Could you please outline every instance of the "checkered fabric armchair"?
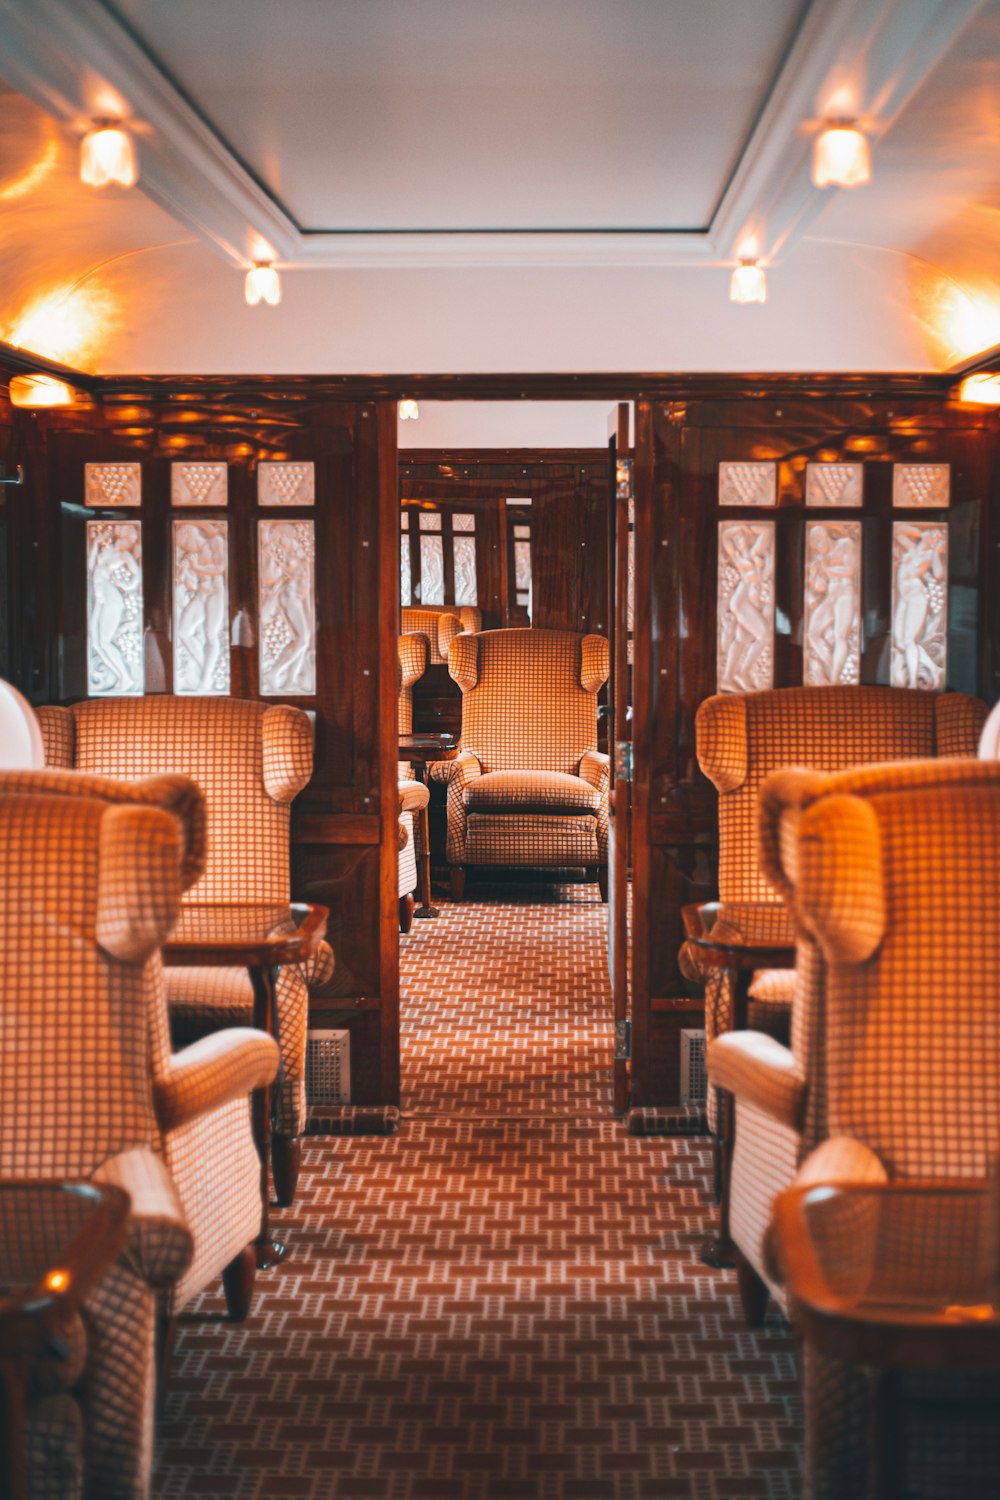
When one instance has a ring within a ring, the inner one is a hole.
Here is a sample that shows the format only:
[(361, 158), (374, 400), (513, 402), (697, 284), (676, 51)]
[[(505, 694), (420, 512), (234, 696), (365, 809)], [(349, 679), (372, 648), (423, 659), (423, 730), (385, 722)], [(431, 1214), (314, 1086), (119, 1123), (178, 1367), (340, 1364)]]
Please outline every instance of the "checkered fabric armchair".
[[(290, 804), (308, 781), (312, 768), (312, 730), (306, 713), (294, 707), (227, 698), (162, 696), (93, 700), (65, 707), (39, 708), (47, 764), (129, 781), (150, 774), (177, 773), (191, 777), (204, 792), (208, 810), (208, 848), (204, 872), (184, 898), (187, 903), (287, 902), (290, 895)], [(276, 1092), (276, 1120), (271, 1154), (276, 1194), (283, 1207), (293, 1202), (300, 1161), (299, 1138), (306, 1122), (305, 1067), (309, 988), (320, 986), (333, 973), (333, 954), (325, 943), (318, 957), (302, 966), (286, 965), (279, 976), (277, 1000), (284, 1080)], [(167, 969), (165, 980), (173, 1037), (178, 1043), (190, 1042), (222, 1026), (252, 1024), (253, 990), (244, 967)]]
[(430, 663), (434, 665), (447, 664), (450, 643), (459, 633), (470, 628), (460, 618), (462, 611), (456, 606), (404, 606), (400, 612), (401, 629), (404, 634), (423, 634), (428, 640)]
[[(0, 1175), (9, 1178), (88, 1179), (124, 1187), (132, 1201), (126, 1250), (87, 1301), (82, 1331), (87, 1348), (77, 1391), (83, 1415), (85, 1494), (92, 1500), (140, 1500), (148, 1494), (151, 1468), (157, 1306), (165, 1321), (221, 1274), (234, 1317), (246, 1316), (261, 1215), (259, 1162), (251, 1130), (249, 1094), (274, 1078), (279, 1056), (273, 1039), (255, 1030), (215, 1032), (175, 1055), (171, 1050), (159, 947), (176, 922), (183, 889), (199, 876), (204, 856), (204, 808), (200, 792), (183, 777), (163, 777), (127, 786), (59, 771), (0, 772), (0, 1031)], [(50, 1422), (48, 1431), (28, 1435), (36, 1461), (59, 1449)], [(32, 1484), (36, 1497), (67, 1493), (40, 1469)]]
[[(757, 850), (758, 795), (765, 778), (777, 770), (795, 765), (830, 772), (858, 765), (932, 756), (974, 757), (986, 710), (981, 701), (963, 694), (932, 694), (921, 691), (871, 686), (822, 688), (801, 687), (746, 694), (715, 695), (701, 704), (696, 717), (696, 751), (700, 768), (718, 790), (719, 846), (719, 894), (722, 901), (769, 902), (777, 899), (759, 865)], [(759, 971), (750, 983), (749, 1025), (788, 1041), (794, 977), (793, 971)], [(693, 944), (683, 945), (679, 964), (687, 978), (706, 987), (706, 1042), (732, 1026), (732, 990), (728, 973), (704, 967)], [(715, 1095), (710, 1093), (708, 1105), (709, 1124), (715, 1129)]]
[(456, 636), (449, 650), (449, 671), (464, 692), (460, 756), (449, 765), (447, 853), (455, 899), (461, 899), (467, 866), (515, 866), (537, 868), (586, 868), (600, 883), (606, 900), (609, 761), (597, 751), (597, 693), (609, 674), (608, 642), (601, 636), (529, 629), (508, 629)]
[[(895, 763), (827, 776), (800, 770), (779, 773), (766, 782), (761, 797), (761, 869), (794, 912), (800, 937), (790, 1050), (762, 1032), (730, 1033), (714, 1041), (707, 1056), (711, 1079), (735, 1097), (735, 1141), (730, 1204), (731, 1235), (745, 1261), (740, 1280), (752, 1315), (761, 1316), (766, 1290), (785, 1303), (766, 1245), (773, 1198), (791, 1183), (926, 1178), (987, 1179), (1000, 1151), (1000, 763), (943, 760)], [(805, 1369), (807, 1494), (821, 1500), (868, 1493), (864, 1472), (866, 1384), (858, 1372), (807, 1352)], [(966, 1494), (1000, 1494), (1000, 1467), (989, 1488), (967, 1488)], [(923, 1376), (912, 1384), (928, 1393), (936, 1383)], [(961, 1443), (950, 1452), (961, 1471)], [(945, 1493), (929, 1482), (926, 1493)]]
[[(417, 857), (421, 850), (419, 812), (429, 804), (429, 790), (416, 779), (410, 763), (399, 762), (399, 830), (398, 863), (399, 925), (405, 935), (411, 928), (414, 908), (413, 893), (418, 884)], [(417, 633), (401, 634), (398, 641), (399, 681), (398, 714), (398, 732), (400, 736), (412, 733), (412, 689), (426, 669), (429, 646), (427, 637)]]

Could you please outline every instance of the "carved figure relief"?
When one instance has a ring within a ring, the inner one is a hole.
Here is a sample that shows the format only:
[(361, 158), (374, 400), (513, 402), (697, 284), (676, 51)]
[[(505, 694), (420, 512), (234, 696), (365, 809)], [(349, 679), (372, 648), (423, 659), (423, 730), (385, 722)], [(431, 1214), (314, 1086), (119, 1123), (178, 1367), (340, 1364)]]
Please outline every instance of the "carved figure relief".
[(773, 684), (774, 588), (775, 522), (728, 521), (719, 523), (717, 632), (717, 679), (719, 692), (745, 692), (770, 688)]
[(893, 506), (899, 508), (944, 508), (950, 504), (950, 466), (946, 464), (893, 464)]
[(806, 505), (812, 507), (859, 507), (862, 503), (863, 475), (863, 463), (828, 463), (816, 462), (806, 464)]
[(228, 523), (220, 520), (173, 521), (173, 689), (176, 694), (226, 695), (230, 686), (228, 635)]
[(92, 696), (142, 695), (144, 688), (142, 570), (141, 565), (141, 528), (137, 522), (89, 521), (87, 525), (87, 635), (88, 691)]
[(806, 529), (804, 625), (804, 680), (807, 685), (848, 685), (860, 682), (861, 628), (861, 522), (810, 522)]
[(773, 507), (776, 503), (777, 477), (777, 468), (774, 462), (721, 462), (719, 466), (719, 487), (718, 500), (720, 505), (759, 506)]
[(402, 606), (409, 606), (411, 602), (411, 572), (410, 549), (410, 535), (404, 531), (400, 538), (400, 601)]
[(475, 606), (478, 602), (476, 571), (476, 542), (474, 536), (457, 535), (453, 536), (453, 563), (454, 569), (455, 603), (460, 606)]
[(445, 599), (443, 548), (443, 540), (440, 534), (420, 536), (421, 590), (421, 602), (425, 604), (443, 604)]
[(171, 504), (178, 507), (201, 506), (226, 506), (228, 497), (227, 492), (228, 467), (225, 462), (203, 462), (199, 463), (173, 462), (171, 466)]
[(313, 522), (267, 520), (258, 522), (260, 655), (260, 691), (264, 696), (314, 695), (316, 687), (314, 533)]
[(947, 668), (947, 591), (948, 539), (946, 526), (932, 523), (902, 521), (893, 523), (891, 685), (936, 691), (945, 688)]
[(261, 461), (258, 466), (258, 504), (262, 506), (312, 506), (315, 501), (315, 464), (311, 461)]
[(85, 505), (91, 508), (118, 507), (135, 507), (141, 504), (141, 467), (139, 463), (86, 463), (85, 468)]

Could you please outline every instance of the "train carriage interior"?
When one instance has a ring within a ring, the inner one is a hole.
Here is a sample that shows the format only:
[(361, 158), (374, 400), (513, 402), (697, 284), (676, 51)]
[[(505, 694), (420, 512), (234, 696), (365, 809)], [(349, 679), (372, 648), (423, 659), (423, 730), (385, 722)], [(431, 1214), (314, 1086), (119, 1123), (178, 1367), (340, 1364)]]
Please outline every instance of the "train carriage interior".
[(20, 1500), (993, 1500), (1000, 1481), (1000, 0), (211, 0), (0, 0), (0, 1496)]

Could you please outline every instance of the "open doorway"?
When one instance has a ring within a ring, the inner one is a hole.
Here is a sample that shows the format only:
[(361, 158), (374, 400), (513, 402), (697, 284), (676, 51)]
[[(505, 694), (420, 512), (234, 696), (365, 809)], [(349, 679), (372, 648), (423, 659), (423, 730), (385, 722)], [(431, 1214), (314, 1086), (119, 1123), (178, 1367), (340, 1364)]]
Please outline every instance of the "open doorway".
[[(614, 453), (608, 448), (609, 402), (521, 402), (420, 402), (419, 418), (399, 423), (399, 536), (401, 641), (411, 663), (415, 655), (406, 643), (417, 632), (427, 635), (426, 665), (404, 688), (406, 720), (415, 737), (448, 736), (463, 746), (463, 684), (449, 659), (450, 630), (494, 633), (531, 631), (530, 648), (573, 638), (577, 654), (603, 648), (601, 682), (593, 686), (591, 750), (602, 760), (609, 754), (609, 651), (614, 593)], [(449, 832), (449, 764), (431, 766), (427, 818), (435, 916), (416, 920), (400, 941), (401, 1103), (409, 1114), (606, 1116), (624, 1106), (613, 1063), (623, 1035), (615, 1026), (608, 958), (606, 794), (603, 801), (600, 882), (592, 859), (567, 859), (559, 867), (519, 856), (509, 863), (473, 864), (460, 900), (455, 899), (453, 829)]]

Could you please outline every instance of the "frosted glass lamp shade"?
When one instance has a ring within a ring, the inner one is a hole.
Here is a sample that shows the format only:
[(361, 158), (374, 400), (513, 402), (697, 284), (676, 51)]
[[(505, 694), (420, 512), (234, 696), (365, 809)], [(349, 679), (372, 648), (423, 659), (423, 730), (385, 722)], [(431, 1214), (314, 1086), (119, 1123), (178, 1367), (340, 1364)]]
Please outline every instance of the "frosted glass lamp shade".
[(767, 299), (766, 275), (764, 270), (756, 261), (744, 261), (732, 271), (729, 294), (731, 301), (738, 303), (765, 303)]
[(866, 184), (871, 180), (871, 163), (868, 141), (864, 134), (853, 125), (832, 125), (823, 130), (813, 143), (812, 182), (819, 188), (830, 186), (849, 188)]
[(20, 408), (42, 408), (72, 405), (74, 397), (72, 389), (65, 383), (47, 375), (25, 375), (12, 376), (9, 383), (9, 395), (12, 406)]
[(398, 416), (400, 420), (405, 420), (410, 419), (415, 420), (419, 418), (419, 409), (417, 401), (411, 398), (407, 398), (399, 401), (398, 408)]
[(275, 307), (281, 302), (281, 285), (278, 273), (270, 263), (258, 262), (247, 272), (245, 280), (245, 299), (248, 305), (254, 306), (262, 302)]
[(133, 137), (122, 126), (111, 124), (99, 124), (86, 134), (81, 143), (80, 174), (81, 181), (95, 187), (102, 187), (112, 183), (126, 188), (134, 186), (138, 179), (138, 161)]

